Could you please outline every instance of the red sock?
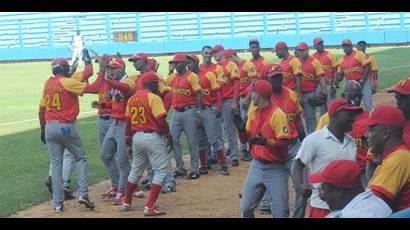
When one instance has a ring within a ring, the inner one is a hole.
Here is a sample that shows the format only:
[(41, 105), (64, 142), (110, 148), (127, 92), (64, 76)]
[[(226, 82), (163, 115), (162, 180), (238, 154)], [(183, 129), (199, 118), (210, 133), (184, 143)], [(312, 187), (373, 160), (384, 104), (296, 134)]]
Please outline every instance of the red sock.
[(206, 155), (205, 151), (199, 151), (199, 154), (200, 164), (202, 167), (206, 167), (206, 157), (205, 153)]
[(161, 185), (160, 185), (153, 183), (151, 185), (150, 192), (146, 206), (149, 208), (153, 208), (160, 192), (161, 190)]
[(217, 158), (220, 164), (221, 165), (223, 165), (221, 166), (225, 165), (225, 160), (224, 156), (223, 149), (219, 149), (221, 150), (217, 150), (216, 153)]
[(124, 203), (129, 204), (131, 204), (132, 200), (133, 193), (135, 190), (137, 186), (138, 188), (137, 184), (133, 183), (129, 181), (127, 181), (126, 188), (125, 187)]

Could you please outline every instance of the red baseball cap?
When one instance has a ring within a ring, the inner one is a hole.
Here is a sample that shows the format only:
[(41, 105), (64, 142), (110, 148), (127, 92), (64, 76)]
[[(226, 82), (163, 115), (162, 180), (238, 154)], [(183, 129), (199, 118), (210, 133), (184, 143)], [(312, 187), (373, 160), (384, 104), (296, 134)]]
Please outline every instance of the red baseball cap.
[(195, 62), (199, 63), (199, 58), (197, 57), (198, 56), (193, 54), (191, 55), (186, 56), (190, 59), (194, 60)]
[(342, 41), (342, 45), (352, 45), (352, 41), (349, 39), (345, 39)]
[(51, 64), (51, 67), (52, 69), (63, 66), (64, 65), (69, 65), (67, 60), (64, 58), (57, 58), (53, 60)]
[(132, 62), (138, 59), (142, 59), (146, 61), (148, 61), (148, 56), (144, 53), (139, 53), (135, 54), (127, 60), (131, 62)]
[(264, 74), (268, 77), (272, 77), (279, 76), (281, 74), (283, 74), (283, 70), (281, 65), (277, 64), (269, 64), (265, 66), (266, 70), (266, 74)]
[(308, 48), (308, 47), (307, 43), (303, 42), (301, 42), (295, 47), (300, 50), (304, 50)]
[(353, 188), (361, 186), (361, 169), (359, 165), (355, 161), (349, 160), (334, 160), (327, 165), (320, 173), (311, 174), (308, 178), (309, 183), (328, 183), (338, 187), (347, 188)]
[(277, 42), (273, 51), (274, 52), (276, 52), (277, 49), (283, 48), (287, 48), (287, 44), (284, 42)]
[(187, 60), (187, 56), (186, 55), (182, 53), (179, 53), (175, 55), (171, 62), (173, 63), (178, 62), (183, 62)]
[(116, 68), (120, 68), (124, 69), (125, 68), (125, 64), (123, 60), (121, 59), (113, 59), (115, 60), (111, 60), (108, 65), (109, 67), (113, 69)]
[(323, 39), (319, 37), (315, 38), (313, 41), (313, 45), (317, 45), (318, 43), (323, 42)]
[(272, 92), (272, 86), (270, 82), (265, 80), (264, 80), (260, 79), (262, 80), (258, 80), (253, 84), (252, 85), (252, 90), (256, 91), (260, 96), (267, 97), (271, 96)]
[(249, 42), (249, 44), (255, 43), (259, 44), (259, 43), (258, 39), (251, 39)]
[(150, 68), (154, 69), (156, 67), (157, 63), (155, 59), (154, 58), (150, 58), (147, 60), (147, 64), (148, 64)]
[(159, 80), (158, 76), (157, 75), (154, 71), (149, 71), (145, 73), (141, 76), (141, 84), (144, 84), (154, 82), (158, 82)]
[(223, 49), (225, 48), (221, 45), (215, 45), (212, 49), (213, 52), (217, 52), (225, 50)]
[(394, 87), (389, 90), (388, 89), (388, 93), (394, 92), (405, 95), (410, 95), (410, 78), (406, 78), (408, 79), (403, 79), (398, 82)]
[(345, 98), (340, 98), (333, 100), (330, 104), (328, 110), (328, 115), (331, 116), (335, 113), (341, 110), (350, 110), (360, 112), (364, 111), (363, 110), (363, 108), (359, 106), (356, 106), (354, 102)]
[(228, 49), (224, 51), (224, 56), (225, 58), (229, 58), (229, 57), (233, 56), (233, 55), (235, 52), (236, 51), (232, 49)]
[(403, 127), (405, 123), (405, 119), (403, 114), (400, 109), (397, 108), (389, 105), (378, 105), (378, 106), (374, 108), (372, 112), (370, 114), (368, 119), (362, 120), (356, 123), (360, 126), (369, 127), (369, 126), (378, 125), (384, 125), (398, 127)]

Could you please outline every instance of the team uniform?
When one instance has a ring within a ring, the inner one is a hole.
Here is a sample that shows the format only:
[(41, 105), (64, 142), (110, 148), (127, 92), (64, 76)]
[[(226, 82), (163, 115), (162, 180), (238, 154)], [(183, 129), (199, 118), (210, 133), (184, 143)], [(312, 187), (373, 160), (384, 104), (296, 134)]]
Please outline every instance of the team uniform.
[[(253, 158), (244, 184), (240, 208), (242, 217), (254, 217), (254, 210), (258, 205), (266, 191), (270, 194), (272, 207), (272, 216), (278, 218), (283, 218), (288, 217), (289, 213), (288, 200), (288, 184), (289, 170), (287, 166), (288, 156), (288, 143), (278, 146), (267, 146), (255, 144), (250, 146), (251, 152)], [(246, 137), (242, 134), (239, 135), (242, 143), (246, 142), (247, 137), (252, 137), (258, 134), (267, 139), (272, 139), (276, 142), (286, 139), (290, 139), (288, 127), (288, 121), (284, 112), (274, 104), (270, 103), (266, 108), (261, 109), (257, 107), (249, 107), (248, 118), (246, 125)]]
[(72, 78), (66, 78), (59, 74), (51, 77), (46, 81), (42, 95), (40, 105), (40, 123), (42, 128), (45, 132), (45, 137), (52, 165), (52, 171), (53, 205), (56, 210), (62, 210), (64, 198), (62, 169), (64, 149), (68, 149), (74, 157), (76, 164), (78, 182), (80, 195), (79, 202), (86, 204), (86, 208), (93, 208), (93, 204), (88, 199), (88, 188), (87, 165), (86, 157), (78, 131), (76, 121), (79, 111), (79, 102), (78, 97), (99, 87), (103, 82), (103, 73), (99, 73), (97, 80), (94, 84), (88, 85)]
[[(338, 74), (344, 74), (347, 80), (354, 80), (359, 81), (363, 77), (365, 66), (369, 63), (364, 53), (355, 50), (349, 55), (345, 55), (339, 60), (338, 67)], [(368, 111), (372, 111), (372, 98), (371, 85), (371, 81), (366, 80), (362, 88), (363, 102), (364, 108)]]
[(182, 131), (184, 132), (187, 138), (190, 155), (191, 165), (190, 173), (199, 174), (199, 166), (198, 162), (199, 154), (199, 150), (196, 125), (195, 121), (196, 113), (196, 99), (194, 95), (196, 93), (200, 93), (201, 88), (198, 75), (190, 71), (186, 71), (181, 77), (176, 73), (169, 75), (166, 81), (171, 88), (172, 97), (171, 108), (174, 110), (172, 118), (171, 129), (171, 134), (173, 138), (173, 151), (176, 162), (176, 172), (181, 175), (185, 174), (184, 162), (182, 158), (182, 151), (180, 141), (179, 139)]
[(263, 75), (266, 71), (266, 66), (274, 63), (270, 61), (266, 58), (262, 56), (261, 55), (259, 59), (253, 59), (253, 57), (250, 61), (255, 65), (257, 74), (258, 74), (257, 77), (259, 78), (263, 77)]
[(301, 67), (301, 63), (299, 59), (291, 55), (290, 55), (288, 59), (287, 60), (281, 59), (281, 60), (279, 64), (282, 68), (283, 73), (284, 71), (283, 78), (283, 86), (293, 90), (297, 89), (296, 88), (296, 76), (303, 73), (302, 72)]
[(309, 56), (306, 60), (299, 58), (301, 64), (302, 76), (301, 85), (301, 90), (302, 94), (301, 97), (301, 101), (304, 111), (304, 118), (306, 126), (307, 135), (311, 133), (315, 130), (317, 124), (316, 111), (316, 107), (311, 105), (308, 101), (308, 98), (316, 96), (316, 91), (320, 78), (324, 77), (324, 72), (320, 63), (315, 57)]

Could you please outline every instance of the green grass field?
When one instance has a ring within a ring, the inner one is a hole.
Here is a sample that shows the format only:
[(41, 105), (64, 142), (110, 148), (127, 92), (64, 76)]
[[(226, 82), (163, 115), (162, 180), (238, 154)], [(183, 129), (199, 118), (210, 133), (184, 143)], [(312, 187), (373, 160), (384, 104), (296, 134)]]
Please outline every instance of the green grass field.
[[(37, 117), (38, 106), (43, 84), (51, 74), (48, 62), (36, 62), (34, 63), (0, 64), (1, 71), (0, 80), (2, 87), (0, 94), (1, 119), (0, 124), (0, 181), (2, 185), (0, 189), (0, 217), (9, 216), (17, 211), (45, 201), (51, 198), (44, 185), (44, 180), (48, 174), (49, 162), (46, 146), (40, 142), (39, 131), (39, 123)], [(87, 153), (89, 170), (89, 180), (92, 184), (108, 178), (103, 165), (99, 157), (99, 153), (95, 117), (96, 111), (90, 107), (91, 101), (96, 100), (98, 95), (85, 95), (80, 101), (81, 112), (78, 122), (81, 136)], [(410, 52), (410, 47), (383, 47), (379, 48), (369, 48), (368, 52), (374, 54), (379, 64), (380, 90), (394, 84), (400, 79), (410, 76), (410, 65), (406, 61)], [(165, 76), (168, 70), (168, 61), (172, 58), (169, 56), (161, 56), (156, 58), (160, 63), (159, 73)], [(264, 56), (275, 61), (279, 60), (270, 52), (261, 52)], [(131, 63), (127, 62), (127, 70), (130, 75), (136, 73)], [(336, 53), (339, 58), (342, 54), (342, 49), (329, 50)], [(250, 53), (240, 53), (241, 57), (248, 59), (251, 57)], [(98, 71), (97, 64), (94, 72)]]

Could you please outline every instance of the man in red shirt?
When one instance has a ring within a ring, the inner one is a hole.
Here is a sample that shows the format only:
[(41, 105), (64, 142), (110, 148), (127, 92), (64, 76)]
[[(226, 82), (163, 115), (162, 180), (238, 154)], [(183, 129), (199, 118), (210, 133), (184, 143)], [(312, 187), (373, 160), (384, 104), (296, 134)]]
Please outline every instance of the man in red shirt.
[(274, 63), (272, 62), (266, 58), (260, 55), (260, 45), (258, 40), (256, 39), (251, 39), (249, 42), (249, 53), (250, 51), (252, 55), (252, 59), (250, 61), (256, 66), (256, 70), (258, 74), (258, 77), (262, 77), (262, 75), (265, 71), (265, 66), (269, 65)]
[(361, 40), (363, 41), (359, 41), (356, 46), (358, 51), (360, 51), (364, 53), (370, 65), (369, 78), (367, 79), (371, 81), (372, 89), (372, 94), (374, 94), (377, 92), (378, 82), (378, 68), (376, 60), (376, 58), (372, 55), (368, 53), (366, 53), (366, 49), (368, 44), (365, 41)]

